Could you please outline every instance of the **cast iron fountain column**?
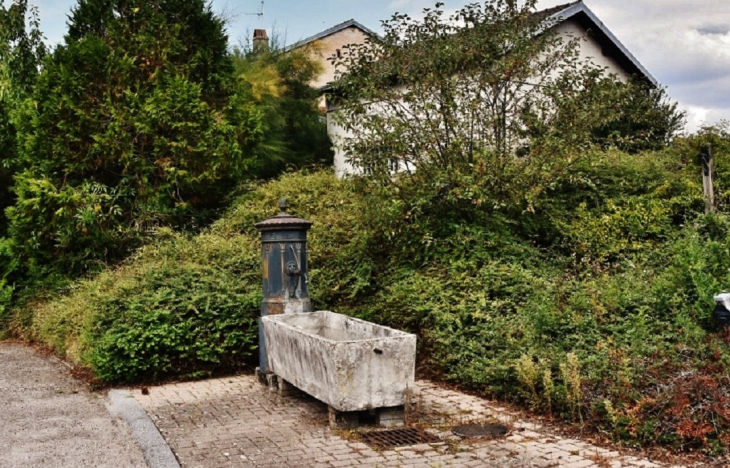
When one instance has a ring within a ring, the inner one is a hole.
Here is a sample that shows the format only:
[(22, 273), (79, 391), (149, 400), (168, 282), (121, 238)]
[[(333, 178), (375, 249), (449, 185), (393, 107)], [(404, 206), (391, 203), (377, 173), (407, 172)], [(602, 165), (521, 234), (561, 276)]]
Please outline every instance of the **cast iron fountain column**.
[[(264, 297), (261, 310), (261, 316), (294, 313), (311, 312), (308, 290), (307, 233), (313, 223), (293, 216), (287, 213), (287, 201), (283, 197), (280, 202), (281, 212), (276, 216), (256, 224), (256, 228), (261, 232), (262, 248), (263, 286)], [(259, 321), (259, 339), (260, 373), (267, 373), (266, 346), (261, 321)]]

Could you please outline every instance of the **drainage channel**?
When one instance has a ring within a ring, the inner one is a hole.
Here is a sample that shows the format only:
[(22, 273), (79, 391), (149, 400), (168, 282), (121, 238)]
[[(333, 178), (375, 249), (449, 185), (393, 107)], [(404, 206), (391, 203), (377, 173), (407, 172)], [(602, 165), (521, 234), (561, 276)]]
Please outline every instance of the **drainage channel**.
[[(361, 441), (372, 448), (380, 450), (384, 450), (421, 444), (438, 443), (444, 441), (439, 437), (416, 427), (404, 427), (390, 430), (384, 430), (370, 431), (362, 434)], [(451, 432), (456, 435), (464, 439), (471, 438), (496, 438), (504, 436), (508, 433), (509, 429), (506, 425), (497, 423), (475, 422), (453, 427)]]
[(406, 427), (391, 430), (367, 432), (362, 435), (362, 442), (373, 448), (384, 450), (399, 447), (428, 443), (434, 443), (443, 442), (440, 438), (434, 435), (413, 427)]
[(490, 438), (500, 437), (506, 435), (508, 431), (508, 427), (506, 425), (497, 423), (472, 423), (453, 427), (452, 432), (456, 435), (465, 438), (492, 437)]

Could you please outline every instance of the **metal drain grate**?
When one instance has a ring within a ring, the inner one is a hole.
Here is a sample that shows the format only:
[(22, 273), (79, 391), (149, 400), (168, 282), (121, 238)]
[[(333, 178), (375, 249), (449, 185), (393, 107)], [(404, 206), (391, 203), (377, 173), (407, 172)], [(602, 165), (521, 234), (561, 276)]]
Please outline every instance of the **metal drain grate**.
[(441, 442), (440, 438), (436, 436), (419, 429), (410, 427), (391, 430), (366, 432), (362, 437), (362, 442), (376, 449), (386, 449), (426, 443), (434, 443)]
[(498, 437), (506, 435), (508, 431), (507, 426), (497, 423), (471, 423), (454, 427), (452, 430), (453, 433), (461, 437), (471, 438), (480, 437)]

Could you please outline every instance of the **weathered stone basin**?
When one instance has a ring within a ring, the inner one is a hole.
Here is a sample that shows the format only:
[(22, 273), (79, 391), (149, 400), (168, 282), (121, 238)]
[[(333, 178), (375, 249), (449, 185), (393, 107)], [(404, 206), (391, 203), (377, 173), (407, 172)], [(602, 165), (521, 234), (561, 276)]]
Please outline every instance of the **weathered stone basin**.
[(411, 334), (328, 311), (265, 316), (262, 320), (267, 346), (267, 358), (268, 370), (338, 411), (347, 412), (404, 405), (414, 385), (415, 371), (416, 336)]

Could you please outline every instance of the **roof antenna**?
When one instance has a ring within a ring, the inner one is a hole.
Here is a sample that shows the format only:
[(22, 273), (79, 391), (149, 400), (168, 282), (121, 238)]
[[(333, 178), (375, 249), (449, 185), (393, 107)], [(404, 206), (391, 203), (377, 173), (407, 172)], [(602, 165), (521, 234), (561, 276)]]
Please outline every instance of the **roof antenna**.
[(258, 16), (260, 21), (260, 27), (263, 28), (264, 26), (264, 0), (261, 0), (260, 4), (261, 3), (259, 11), (255, 13), (244, 13), (244, 16)]

